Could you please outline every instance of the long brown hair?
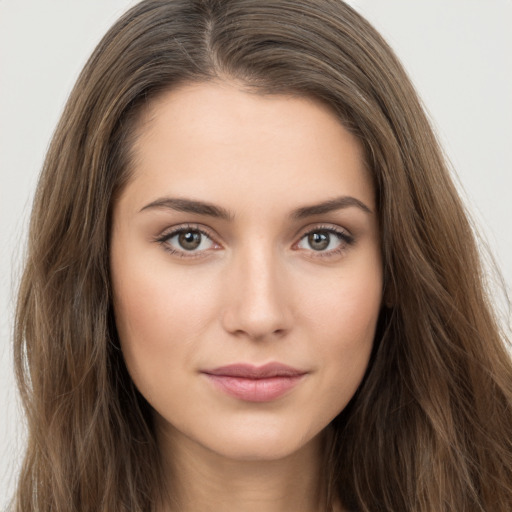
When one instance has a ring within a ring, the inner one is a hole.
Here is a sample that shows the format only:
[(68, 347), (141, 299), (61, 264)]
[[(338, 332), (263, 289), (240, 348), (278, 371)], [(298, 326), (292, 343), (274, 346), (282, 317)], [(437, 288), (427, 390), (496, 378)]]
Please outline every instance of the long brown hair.
[(126, 13), (104, 37), (78, 79), (50, 146), (36, 194), (31, 220), (27, 261), (19, 293), (15, 332), (15, 359), (18, 382), (27, 417), (28, 444), (13, 509), (19, 512), (149, 512), (162, 488), (158, 455), (149, 406), (135, 388), (124, 366), (112, 314), (109, 269), (109, 232), (112, 203), (130, 177), (132, 147), (141, 113), (156, 95), (181, 83), (226, 78), (238, 80), (259, 93), (306, 95), (327, 103), (364, 146), (377, 193), (385, 277), (385, 298), (368, 372), (355, 397), (333, 423), (327, 475), (330, 501), (339, 498), (350, 511), (483, 511), (504, 512), (512, 510), (512, 364), (488, 298), (472, 229), (415, 91), (392, 51), (367, 21), (339, 0), (145, 0)]

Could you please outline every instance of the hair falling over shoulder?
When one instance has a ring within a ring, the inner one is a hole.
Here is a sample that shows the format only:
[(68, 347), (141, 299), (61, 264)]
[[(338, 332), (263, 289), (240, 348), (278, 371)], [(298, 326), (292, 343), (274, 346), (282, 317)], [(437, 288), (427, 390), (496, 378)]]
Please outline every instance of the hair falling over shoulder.
[(19, 293), (14, 340), (17, 378), (26, 414), (28, 443), (12, 511), (21, 512), (149, 512), (164, 491), (149, 407), (130, 380), (121, 355), (112, 313), (109, 267), (110, 214), (113, 201), (130, 177), (132, 148), (142, 110), (157, 94), (180, 84), (230, 77), (264, 94), (296, 94), (316, 98), (327, 104), (362, 142), (377, 193), (385, 277), (385, 299), (368, 371), (354, 399), (333, 422), (327, 474), (330, 499), (339, 497), (347, 510), (364, 512), (387, 511), (442, 512), (454, 511), (509, 512), (512, 508), (512, 364), (505, 334), (500, 331), (487, 291), (473, 230), (452, 182), (435, 137), (411, 83), (390, 48), (368, 22), (340, 0), (144, 0), (125, 14), (103, 38), (79, 78), (54, 135), (39, 182), (31, 219), (27, 259)]

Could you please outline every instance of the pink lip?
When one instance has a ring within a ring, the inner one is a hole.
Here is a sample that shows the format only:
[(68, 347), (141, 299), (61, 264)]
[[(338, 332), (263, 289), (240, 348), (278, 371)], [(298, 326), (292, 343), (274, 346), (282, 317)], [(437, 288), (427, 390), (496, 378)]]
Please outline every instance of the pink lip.
[(274, 400), (282, 396), (295, 387), (307, 372), (279, 363), (270, 363), (260, 367), (248, 364), (237, 364), (225, 366), (209, 370), (201, 371), (217, 388), (229, 395), (242, 400), (254, 402), (265, 402)]

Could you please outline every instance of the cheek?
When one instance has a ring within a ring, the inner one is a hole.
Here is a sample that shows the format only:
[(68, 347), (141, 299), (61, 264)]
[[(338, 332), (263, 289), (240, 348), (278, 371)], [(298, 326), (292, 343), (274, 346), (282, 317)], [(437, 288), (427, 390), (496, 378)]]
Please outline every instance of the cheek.
[(325, 286), (322, 294), (317, 294), (315, 304), (310, 305), (310, 321), (316, 332), (315, 350), (319, 359), (323, 363), (321, 375), (325, 391), (324, 401), (335, 415), (343, 409), (356, 391), (365, 373), (372, 349), (381, 303), (381, 278), (378, 266), (369, 267), (365, 273), (348, 273), (333, 281), (329, 286)]
[(125, 361), (129, 371), (136, 385), (147, 397), (159, 391), (152, 386), (158, 382), (170, 382), (173, 376), (178, 378), (183, 368), (189, 367), (197, 347), (198, 333), (203, 332), (216, 316), (211, 287), (194, 284), (202, 281), (190, 279), (190, 275), (182, 270), (170, 274), (169, 265), (164, 266), (141, 264), (137, 261), (127, 262), (112, 261), (113, 270), (114, 306), (116, 324)]
[(304, 299), (301, 307), (304, 311), (308, 311), (307, 320), (319, 330), (329, 333), (325, 338), (333, 341), (337, 340), (336, 346), (340, 348), (352, 346), (356, 348), (368, 340), (372, 341), (377, 319), (380, 309), (382, 297), (382, 278), (379, 260), (371, 258), (367, 263), (362, 261), (355, 265), (348, 265), (333, 275), (328, 276), (320, 281), (308, 283), (303, 289), (314, 290), (314, 293), (304, 294)]

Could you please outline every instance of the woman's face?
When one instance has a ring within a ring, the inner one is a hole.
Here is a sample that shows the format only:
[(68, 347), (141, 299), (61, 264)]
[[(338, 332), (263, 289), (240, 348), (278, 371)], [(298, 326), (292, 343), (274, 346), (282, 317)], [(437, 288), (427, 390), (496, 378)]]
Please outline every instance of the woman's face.
[(134, 383), (153, 408), (157, 429), (173, 442), (186, 441), (226, 457), (246, 460), (279, 458), (295, 452), (315, 438), (346, 405), (360, 383), (368, 363), (382, 297), (382, 266), (373, 186), (364, 163), (360, 144), (322, 103), (300, 97), (259, 95), (245, 91), (234, 84), (209, 82), (176, 88), (155, 100), (141, 125), (135, 146), (134, 175), (114, 207), (111, 256), (115, 317), (124, 358)]

